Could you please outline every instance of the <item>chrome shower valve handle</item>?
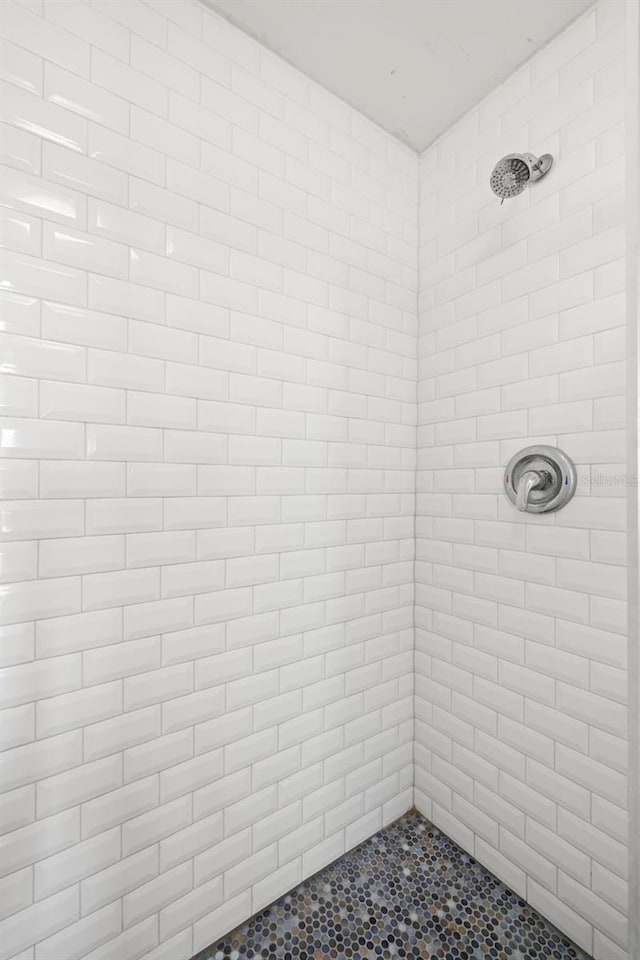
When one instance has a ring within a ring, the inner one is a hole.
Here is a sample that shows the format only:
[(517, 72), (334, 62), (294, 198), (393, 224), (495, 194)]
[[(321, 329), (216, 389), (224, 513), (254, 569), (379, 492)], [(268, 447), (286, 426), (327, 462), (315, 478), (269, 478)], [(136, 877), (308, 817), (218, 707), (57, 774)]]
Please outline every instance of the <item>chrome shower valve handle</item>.
[(539, 513), (555, 511), (565, 505), (574, 495), (577, 483), (577, 478), (574, 464), (564, 452), (554, 447), (543, 445), (534, 445), (519, 451), (510, 461), (505, 471), (504, 482), (506, 493), (520, 512)]
[(525, 512), (527, 509), (530, 491), (535, 488), (543, 486), (544, 480), (542, 475), (536, 471), (530, 470), (523, 474), (519, 481), (516, 498), (516, 506), (518, 511)]

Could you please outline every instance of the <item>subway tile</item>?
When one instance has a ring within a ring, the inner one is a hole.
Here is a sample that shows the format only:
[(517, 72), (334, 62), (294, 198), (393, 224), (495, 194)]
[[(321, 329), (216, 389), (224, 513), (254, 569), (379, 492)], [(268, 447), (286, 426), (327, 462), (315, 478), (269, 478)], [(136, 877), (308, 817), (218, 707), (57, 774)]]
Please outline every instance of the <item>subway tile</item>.
[[(125, 396), (123, 392), (107, 388), (47, 381), (40, 381), (40, 416), (49, 420), (82, 420), (90, 422), (101, 422), (116, 423), (123, 422), (125, 414)], [(52, 450), (46, 455), (50, 457), (60, 456), (59, 452)]]
[(610, 565), (578, 560), (563, 559), (558, 561), (558, 585), (565, 587), (574, 588), (590, 593), (622, 599), (626, 596), (626, 586), (620, 579), (618, 570)]
[[(175, 666), (165, 667), (155, 671), (151, 674), (141, 674), (137, 676), (127, 678), (124, 683), (124, 706), (126, 711), (151, 705), (154, 709), (158, 702), (184, 695), (192, 690), (192, 665), (187, 662)], [(189, 792), (186, 788), (181, 792)]]
[(611, 869), (619, 876), (627, 871), (624, 862), (623, 845), (616, 841), (610, 836), (569, 810), (560, 809), (558, 820), (558, 832), (560, 837), (571, 843), (575, 847)]
[(189, 233), (172, 226), (166, 228), (166, 253), (168, 257), (206, 270), (210, 270), (216, 273), (225, 274), (229, 272), (229, 252), (224, 246), (206, 238)]
[(110, 865), (106, 865), (97, 871), (91, 871), (81, 882), (81, 896), (84, 914), (89, 914), (100, 907), (119, 898), (139, 886), (153, 879), (158, 873), (158, 861), (157, 850), (152, 847)]
[(78, 459), (82, 457), (84, 429), (82, 425), (52, 421), (46, 424), (36, 420), (12, 418), (7, 417), (4, 422), (0, 444), (0, 451), (4, 457), (18, 457), (24, 459), (46, 457), (56, 457), (60, 459)]
[(0, 227), (0, 242), (2, 247), (30, 255), (39, 256), (42, 244), (41, 231), (41, 226), (39, 222), (25, 213), (3, 209), (1, 214)]
[(79, 663), (77, 657), (60, 658), (47, 665), (36, 663), (25, 664), (3, 670), (2, 675), (2, 682), (4, 693), (3, 703), (8, 707), (73, 690), (79, 688)]
[(5, 939), (5, 948), (10, 955), (17, 955), (32, 943), (34, 939), (42, 940), (73, 923), (79, 917), (79, 899), (77, 886), (66, 889), (15, 914), (4, 922), (3, 927)]
[(565, 339), (609, 329), (622, 324), (624, 315), (623, 299), (619, 294), (615, 294), (610, 297), (601, 298), (561, 312), (559, 318), (560, 339)]
[(197, 405), (195, 399), (181, 398), (157, 394), (129, 391), (127, 397), (128, 406), (127, 410), (128, 422), (137, 426), (185, 428), (195, 427), (197, 418)]
[(84, 951), (93, 951), (93, 948), (99, 948), (119, 933), (121, 929), (121, 922), (120, 911), (117, 904), (111, 904), (97, 911), (89, 917), (83, 918), (57, 934), (48, 938), (38, 945), (39, 957), (48, 960), (53, 960), (62, 953), (72, 956), (74, 947)]
[(129, 137), (90, 121), (89, 126), (87, 153), (89, 158), (97, 160), (124, 173), (143, 178), (151, 183), (162, 184), (164, 177), (164, 158), (159, 152), (147, 146), (129, 139)]
[(133, 140), (144, 144), (163, 154), (173, 157), (179, 161), (193, 167), (199, 166), (200, 151), (198, 138), (185, 131), (184, 125), (180, 128), (151, 112), (146, 111), (134, 105), (131, 110), (130, 133)]
[(123, 279), (127, 277), (127, 250), (123, 245), (75, 231), (65, 227), (58, 227), (45, 223), (43, 231), (43, 255), (47, 260), (51, 260), (84, 270), (93, 270)]
[(129, 321), (129, 348), (130, 352), (156, 357), (160, 359), (173, 359), (188, 362), (197, 360), (199, 343), (195, 334), (182, 330), (166, 328), (158, 324), (149, 324), (138, 321)]
[(125, 927), (130, 926), (146, 916), (156, 913), (164, 907), (188, 893), (191, 888), (191, 864), (182, 864), (163, 874), (125, 895), (123, 899), (123, 912)]
[[(123, 824), (157, 807), (159, 800), (158, 782), (156, 777), (149, 777), (116, 789), (104, 795), (83, 803), (81, 808), (82, 830), (83, 838), (96, 835), (113, 826)], [(124, 849), (122, 854), (126, 857), (127, 853)]]
[(129, 496), (141, 497), (156, 496), (171, 496), (175, 497), (188, 496), (195, 493), (196, 485), (195, 466), (190, 464), (161, 464), (153, 463), (128, 463), (126, 467), (127, 473), (127, 492)]
[(171, 530), (197, 529), (201, 531), (210, 528), (216, 528), (216, 534), (220, 535), (217, 529), (225, 526), (227, 514), (227, 504), (224, 497), (176, 497), (165, 500), (165, 528)]
[(87, 955), (92, 960), (104, 960), (105, 955), (122, 951), (126, 954), (132, 951), (137, 952), (144, 950), (151, 950), (158, 944), (157, 925), (155, 918), (150, 918), (140, 922), (116, 936), (110, 941)]
[[(32, 764), (37, 763), (41, 776), (56, 779), (50, 775), (63, 775), (60, 771), (76, 771), (81, 769), (81, 754), (80, 731), (74, 731), (48, 740), (44, 743), (38, 741), (7, 751), (5, 758), (6, 770), (4, 781), (6, 789), (13, 789), (29, 782), (32, 778), (30, 771)], [(46, 810), (42, 807), (42, 815), (47, 816)], [(43, 779), (42, 784), (51, 782)]]
[[(156, 599), (159, 594), (159, 570), (152, 568), (137, 570), (122, 570), (85, 576), (83, 583), (83, 605), (85, 610), (95, 610), (132, 603), (139, 603)], [(115, 649), (96, 653), (95, 660), (100, 661), (103, 655), (107, 660), (118, 653)], [(144, 644), (127, 648), (132, 655), (139, 649), (145, 649)], [(151, 649), (154, 644), (146, 644)]]
[[(164, 229), (161, 223), (110, 203), (99, 200), (88, 199), (88, 229), (90, 233), (97, 234), (127, 244), (138, 246), (156, 253), (162, 253), (164, 246)], [(107, 196), (104, 201), (114, 199)]]
[(201, 31), (200, 22), (194, 30), (194, 24), (183, 22), (177, 18), (171, 18), (176, 20), (175, 24), (170, 21), (168, 25), (168, 48), (169, 52), (183, 62), (197, 68), (199, 72), (228, 85), (231, 78), (231, 68), (229, 60), (209, 44), (203, 43), (199, 38)]
[(126, 321), (122, 318), (76, 307), (45, 301), (42, 305), (42, 333), (45, 338), (55, 341), (86, 346), (116, 350), (123, 349), (126, 344)]
[(128, 60), (128, 34), (127, 29), (77, 0), (53, 0), (47, 4), (45, 14), (48, 19), (64, 30), (122, 60)]
[(594, 284), (593, 275), (587, 271), (576, 276), (564, 279), (540, 290), (535, 290), (529, 294), (529, 307), (531, 319), (535, 319), (569, 309), (593, 300)]
[(160, 735), (161, 722), (159, 704), (145, 709), (96, 722), (85, 729), (84, 757), (86, 761), (96, 760), (153, 739)]
[(88, 355), (87, 368), (87, 378), (89, 383), (113, 387), (162, 391), (164, 376), (162, 363), (155, 359), (125, 355), (109, 350), (91, 350)]
[(33, 903), (32, 880), (32, 870), (28, 867), (23, 870), (15, 873), (9, 878), (0, 882), (3, 902), (2, 920), (28, 907)]
[[(167, 54), (152, 42), (145, 39), (150, 36), (145, 30), (142, 36), (132, 34), (130, 55), (131, 61), (131, 66), (150, 77), (193, 100), (198, 101), (200, 90), (200, 76), (192, 67)], [(162, 25), (166, 28), (166, 20)]]
[(114, 3), (109, 0), (97, 0), (95, 6), (97, 10), (107, 16), (110, 20), (114, 20), (135, 35), (148, 37), (150, 42), (162, 48), (166, 48), (167, 34), (167, 24), (165, 19), (151, 8), (147, 8), (144, 4), (136, 3), (132, 4), (118, 0)]
[(24, 172), (37, 175), (41, 169), (41, 157), (42, 151), (39, 139), (37, 135), (26, 131), (20, 128), (11, 126), (3, 122), (0, 126), (2, 133), (2, 144), (0, 155), (4, 164)]
[(89, 77), (89, 45), (48, 20), (36, 15), (23, 6), (11, 3), (10, 14), (6, 16), (7, 24), (6, 28), (8, 39), (43, 57), (50, 59), (60, 64), (79, 76)]
[(168, 362), (166, 366), (166, 386), (167, 392), (181, 396), (210, 400), (226, 400), (228, 396), (228, 375), (222, 372), (187, 364)]
[(69, 538), (47, 541), (41, 544), (39, 559), (39, 572), (41, 577), (64, 576), (100, 572), (119, 569), (123, 565), (124, 551), (124, 543), (122, 538), (112, 537), (102, 538)]
[(87, 503), (86, 512), (86, 528), (87, 534), (97, 535), (112, 533), (133, 533), (160, 530), (162, 526), (162, 501), (157, 499), (130, 498), (126, 499), (117, 498), (108, 500), (97, 500)]
[(187, 199), (171, 190), (167, 190), (148, 182), (144, 179), (132, 177), (130, 183), (129, 205), (131, 209), (139, 213), (188, 230), (197, 230), (198, 222), (198, 206), (193, 200)]
[(20, 87), (36, 94), (42, 95), (42, 59), (22, 47), (3, 39), (2, 45), (3, 61), (3, 78)]
[(3, 98), (5, 120), (22, 129), (71, 150), (85, 153), (87, 146), (87, 121), (56, 104), (48, 102), (31, 93), (7, 84)]
[(53, 64), (46, 63), (44, 70), (44, 99), (49, 101), (88, 119), (126, 135), (129, 130), (129, 104), (89, 82), (81, 79)]
[(35, 579), (37, 567), (36, 543), (24, 542), (7, 543), (3, 545), (1, 562), (2, 570), (1, 576), (2, 582), (24, 581)]
[(621, 224), (566, 248), (560, 255), (560, 269), (562, 277), (569, 277), (590, 270), (614, 260), (623, 254), (624, 248), (624, 231)]
[(131, 640), (125, 645), (117, 645), (113, 647), (104, 647), (87, 652), (83, 669), (84, 679), (87, 684), (103, 683), (115, 679), (147, 671), (159, 666), (160, 658), (159, 637), (151, 637), (138, 640)]
[(526, 604), (532, 611), (586, 623), (588, 615), (587, 611), (588, 597), (578, 591), (562, 589), (548, 586), (529, 584), (527, 588)]
[[(103, 44), (95, 44), (91, 52), (91, 74), (93, 83), (145, 109), (166, 117), (168, 110), (168, 89), (164, 84), (149, 77), (129, 65), (129, 38), (127, 34), (125, 56), (120, 60), (116, 52), (95, 49)], [(63, 2), (58, 6), (64, 6)]]
[(46, 340), (3, 334), (2, 339), (3, 351), (2, 372), (6, 374), (16, 374), (20, 376), (68, 381), (81, 381), (85, 379), (85, 351), (78, 347)]
[(103, 460), (128, 460), (133, 457), (142, 461), (147, 460), (157, 461), (162, 459), (162, 437), (161, 432), (152, 428), (110, 425), (88, 425), (86, 435), (86, 451), (88, 459)]
[(5, 289), (13, 293), (28, 292), (30, 295), (82, 306), (86, 304), (86, 278), (82, 271), (66, 266), (11, 252), (5, 252), (3, 258), (7, 278), (4, 282)]
[[(225, 181), (183, 164), (172, 158), (167, 158), (167, 164), (166, 185), (172, 193), (195, 202), (206, 205), (200, 209), (200, 224), (201, 232), (204, 236), (208, 236), (206, 228), (207, 219), (206, 212), (208, 208), (221, 211), (228, 211), (230, 187)], [(191, 110), (198, 109), (195, 104), (185, 100)], [(249, 229), (250, 235), (256, 231)], [(177, 110), (177, 105), (174, 101), (173, 105)], [(176, 117), (176, 123), (181, 121)], [(239, 224), (239, 230), (244, 225)]]
[(565, 902), (583, 916), (587, 917), (597, 925), (598, 929), (603, 930), (615, 940), (622, 947), (627, 943), (627, 922), (622, 912), (603, 902), (599, 893), (591, 891), (582, 884), (560, 872), (559, 877), (559, 892)]
[[(32, 864), (38, 860), (70, 847), (80, 839), (80, 821), (78, 809), (71, 810), (40, 821), (35, 821), (35, 788), (32, 787), (14, 791), (7, 795), (8, 802), (3, 810), (3, 826), (6, 830), (2, 845), (3, 855), (3, 876), (8, 875), (19, 869)], [(20, 812), (12, 808), (18, 804), (22, 805)]]
[[(441, 825), (523, 893), (573, 936), (615, 941), (605, 887), (624, 861), (621, 773), (625, 714), (624, 490), (604, 483), (623, 471), (623, 251), (620, 245), (621, 127), (610, 107), (620, 33), (603, 27), (600, 8), (579, 20), (421, 158), (420, 238), (416, 222), (416, 157), (224, 21), (192, 3), (48, 2), (11, 6), (6, 161), (8, 255), (5, 306), (7, 399), (5, 536), (8, 610), (17, 621), (6, 629), (12, 783), (8, 796), (9, 870), (35, 870), (38, 901), (16, 884), (17, 917), (35, 917), (38, 957), (191, 956), (272, 898), (267, 869), (287, 888), (405, 807), (410, 743), (415, 539), (416, 566), (417, 795)], [(590, 484), (559, 515), (523, 519), (503, 506), (501, 480), (505, 457), (535, 439), (566, 446)], [(504, 207), (489, 203), (483, 174), (460, 191), (459, 174), (485, 166), (497, 132), (521, 123), (547, 135), (542, 148), (565, 155), (549, 178)], [(56, 929), (36, 911), (70, 893), (74, 909)], [(291, 811), (307, 790), (308, 824)], [(11, 941), (11, 953), (30, 952), (28, 940)], [(418, 419), (418, 499), (413, 499)], [(581, 891), (593, 857), (593, 885)], [(299, 751), (314, 767), (298, 770)]]
[(74, 613), (80, 611), (80, 583), (78, 578), (71, 577), (37, 581), (28, 581), (6, 584), (0, 588), (4, 611), (4, 616), (6, 624), (17, 623), (36, 618), (37, 619)]
[[(57, 509), (61, 511), (61, 520), (66, 513), (68, 518), (78, 513), (75, 503), (64, 504), (64, 498), (95, 497), (116, 497), (123, 496), (125, 491), (124, 465), (113, 463), (93, 463), (85, 461), (41, 461), (39, 473), (41, 497), (45, 500), (52, 500), (51, 511)], [(76, 533), (54, 532), (56, 527), (52, 528), (51, 536), (62, 536), (83, 535), (82, 523)], [(61, 526), (62, 531), (73, 528)], [(42, 508), (47, 511), (46, 501)]]
[(36, 654), (38, 658), (47, 658), (120, 641), (122, 637), (122, 619), (117, 610), (107, 610), (94, 613), (83, 613), (41, 621), (37, 624), (36, 635)]
[(36, 866), (34, 873), (34, 891), (36, 900), (44, 899), (90, 875), (110, 866), (118, 860), (120, 855), (120, 845), (117, 829), (114, 829), (41, 861)]
[[(176, 764), (190, 759), (193, 755), (193, 730), (189, 728), (156, 739), (148, 743), (127, 750), (124, 757), (124, 776), (126, 782), (142, 778)], [(190, 798), (188, 797), (174, 803), (172, 808), (180, 825), (186, 825), (185, 817), (190, 818)], [(130, 825), (132, 850), (145, 846), (143, 832), (137, 832), (135, 823)], [(157, 830), (156, 819), (154, 815), (152, 830)], [(164, 811), (159, 821), (161, 824), (168, 811)], [(173, 833), (177, 827), (173, 826), (167, 833)], [(174, 822), (174, 815), (170, 816)]]
[(587, 366), (593, 362), (593, 344), (590, 337), (581, 337), (569, 341), (540, 348), (531, 352), (529, 369), (533, 376), (548, 375)]
[(129, 272), (132, 281), (156, 289), (163, 289), (176, 294), (186, 296), (192, 296), (197, 293), (198, 285), (198, 276), (195, 268), (142, 250), (131, 249)]
[(593, 425), (592, 414), (592, 407), (589, 401), (577, 401), (538, 407), (530, 411), (529, 418), (530, 427), (533, 433), (541, 435), (551, 433), (587, 431), (591, 430)]
[(91, 690), (76, 690), (39, 700), (36, 706), (36, 730), (39, 738), (58, 734), (82, 725), (113, 716), (121, 711), (121, 691), (119, 682), (112, 682)]
[(619, 772), (615, 771), (609, 766), (560, 744), (557, 749), (556, 769), (574, 782), (587, 786), (591, 786), (597, 776), (597, 790), (598, 794), (613, 803), (624, 808), (626, 804), (626, 776)]
[(38, 474), (38, 463), (33, 460), (29, 461), (23, 460), (6, 460), (0, 463), (0, 488), (5, 499), (33, 499), (37, 498)]
[(614, 735), (624, 736), (624, 731), (626, 719), (626, 710), (624, 706), (613, 701), (608, 697), (602, 697), (595, 693), (577, 688), (565, 683), (560, 683), (557, 690), (557, 704), (559, 709), (580, 720), (592, 722), (598, 728)]
[(124, 609), (124, 639), (129, 640), (141, 637), (147, 637), (162, 632), (182, 629), (191, 625), (193, 620), (193, 603), (190, 597), (185, 598), (165, 599), (135, 604)]

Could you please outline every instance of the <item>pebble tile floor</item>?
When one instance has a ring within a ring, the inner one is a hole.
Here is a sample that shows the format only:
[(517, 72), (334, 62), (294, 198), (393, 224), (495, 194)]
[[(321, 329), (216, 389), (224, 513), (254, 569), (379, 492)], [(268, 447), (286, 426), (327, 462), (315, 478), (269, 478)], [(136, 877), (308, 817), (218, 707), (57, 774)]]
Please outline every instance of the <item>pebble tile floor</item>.
[(199, 954), (194, 960), (239, 960), (245, 958), (273, 960), (410, 960), (486, 960), (590, 960), (587, 956), (529, 906), (420, 815), (412, 811), (256, 915), (220, 941)]

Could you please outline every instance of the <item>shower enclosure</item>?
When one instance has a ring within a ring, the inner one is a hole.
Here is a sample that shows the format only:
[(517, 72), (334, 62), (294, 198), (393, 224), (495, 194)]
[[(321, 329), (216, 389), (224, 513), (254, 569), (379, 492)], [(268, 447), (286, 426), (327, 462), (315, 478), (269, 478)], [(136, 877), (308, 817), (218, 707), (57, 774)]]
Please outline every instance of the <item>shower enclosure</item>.
[[(185, 960), (414, 807), (597, 960), (635, 960), (640, 949), (637, 591), (638, 4), (600, 0), (419, 155), (195, 0), (7, 0), (1, 5), (4, 60), (2, 315), (2, 570), (0, 960)], [(543, 178), (535, 158), (554, 157)]]

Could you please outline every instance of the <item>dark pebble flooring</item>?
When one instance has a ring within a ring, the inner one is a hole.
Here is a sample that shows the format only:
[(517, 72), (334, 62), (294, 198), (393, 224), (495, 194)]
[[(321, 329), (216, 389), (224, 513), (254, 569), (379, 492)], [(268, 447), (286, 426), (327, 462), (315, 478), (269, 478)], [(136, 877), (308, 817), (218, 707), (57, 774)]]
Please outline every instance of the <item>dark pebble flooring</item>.
[(412, 811), (256, 915), (220, 941), (199, 954), (194, 960), (239, 960), (245, 958), (276, 960), (356, 960), (415, 958), (430, 960), (584, 960), (590, 959), (529, 906), (420, 815)]

